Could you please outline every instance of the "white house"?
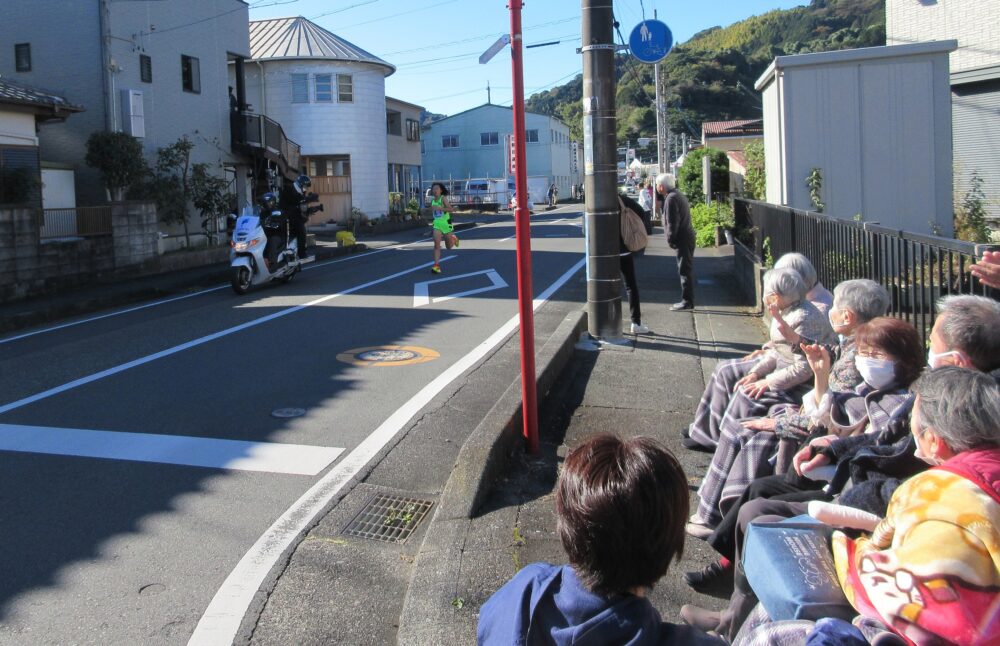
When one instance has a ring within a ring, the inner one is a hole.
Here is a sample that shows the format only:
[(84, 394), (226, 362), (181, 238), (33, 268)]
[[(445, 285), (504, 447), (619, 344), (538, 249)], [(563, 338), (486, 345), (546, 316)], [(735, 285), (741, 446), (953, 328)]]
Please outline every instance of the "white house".
[(257, 111), (280, 122), (290, 138), (300, 145), (306, 173), (313, 178), (314, 188), (329, 211), (322, 215), (340, 220), (356, 207), (371, 218), (384, 216), (389, 211), (389, 201), (385, 78), (396, 71), (392, 65), (302, 17), (250, 21), (251, 61), (246, 65), (247, 99)]
[(814, 209), (806, 178), (817, 168), (821, 179), (821, 198), (827, 214), (848, 220), (860, 215), (865, 221), (914, 232), (950, 234), (953, 227), (951, 109), (949, 86), (948, 54), (956, 48), (952, 41), (776, 57), (755, 85), (763, 94), (765, 158), (768, 202), (803, 209)]

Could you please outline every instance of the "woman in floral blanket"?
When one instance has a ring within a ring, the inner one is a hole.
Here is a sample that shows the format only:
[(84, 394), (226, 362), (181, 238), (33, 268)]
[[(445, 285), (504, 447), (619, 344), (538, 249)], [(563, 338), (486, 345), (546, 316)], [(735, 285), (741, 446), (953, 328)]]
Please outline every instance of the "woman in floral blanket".
[(847, 598), (863, 616), (878, 620), (913, 644), (1000, 644), (1000, 388), (990, 376), (948, 366), (929, 372), (912, 386), (917, 396), (911, 420), (911, 429), (917, 444), (917, 456), (936, 467), (909, 479), (894, 492), (886, 517), (868, 537), (852, 540), (840, 532), (833, 534), (833, 553), (839, 577)]

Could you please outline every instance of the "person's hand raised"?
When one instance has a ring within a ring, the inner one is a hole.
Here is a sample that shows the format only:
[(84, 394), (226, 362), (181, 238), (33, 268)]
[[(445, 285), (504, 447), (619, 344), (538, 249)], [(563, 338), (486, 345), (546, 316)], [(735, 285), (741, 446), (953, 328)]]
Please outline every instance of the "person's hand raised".
[(969, 272), (985, 285), (996, 289), (1000, 289), (1000, 251), (986, 251), (978, 262), (970, 266)]

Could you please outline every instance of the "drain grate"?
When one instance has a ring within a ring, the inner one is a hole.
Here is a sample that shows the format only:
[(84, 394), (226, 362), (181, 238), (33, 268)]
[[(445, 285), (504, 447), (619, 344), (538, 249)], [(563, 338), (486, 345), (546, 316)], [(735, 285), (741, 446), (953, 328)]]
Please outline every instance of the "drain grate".
[(347, 526), (342, 533), (347, 535), (380, 541), (400, 544), (405, 542), (428, 513), (434, 503), (429, 501), (406, 497), (383, 495), (376, 495), (369, 501)]

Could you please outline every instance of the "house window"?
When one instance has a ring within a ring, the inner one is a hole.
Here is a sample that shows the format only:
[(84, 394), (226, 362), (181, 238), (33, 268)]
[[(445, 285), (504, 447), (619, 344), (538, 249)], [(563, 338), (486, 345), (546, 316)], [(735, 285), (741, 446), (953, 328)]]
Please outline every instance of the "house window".
[(353, 102), (353, 80), (351, 75), (337, 74), (338, 102)]
[(530, 129), (526, 131), (526, 143), (538, 143), (538, 129)]
[(481, 146), (494, 146), (499, 144), (499, 138), (497, 132), (487, 132), (485, 133), (481, 133)]
[(334, 155), (332, 156), (324, 156), (310, 157), (308, 161), (308, 175), (311, 177), (319, 177), (350, 176), (350, 155)]
[[(332, 74), (316, 74), (314, 79), (315, 91), (315, 102), (332, 102)], [(305, 100), (308, 101), (308, 96)]]
[(442, 148), (459, 148), (459, 135), (443, 135), (442, 138)]
[(201, 89), (200, 84), (200, 62), (198, 58), (183, 55), (181, 56), (182, 74), (182, 85), (184, 91), (195, 93), (200, 93)]
[(309, 103), (308, 74), (291, 74), (292, 99), (292, 103)]
[(402, 136), (402, 116), (400, 112), (396, 111), (387, 111), (387, 134), (398, 136)]
[(151, 57), (147, 55), (141, 54), (139, 60), (140, 78), (142, 82), (148, 83), (152, 83), (152, 74)]
[(15, 51), (15, 68), (17, 72), (27, 72), (31, 71), (31, 48), (30, 43), (20, 43), (14, 45)]
[(412, 119), (406, 119), (406, 135), (408, 141), (420, 141), (420, 126), (419, 121)]

